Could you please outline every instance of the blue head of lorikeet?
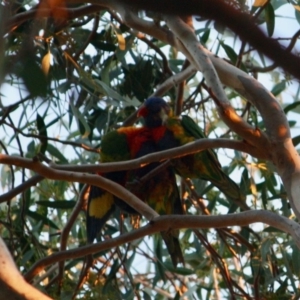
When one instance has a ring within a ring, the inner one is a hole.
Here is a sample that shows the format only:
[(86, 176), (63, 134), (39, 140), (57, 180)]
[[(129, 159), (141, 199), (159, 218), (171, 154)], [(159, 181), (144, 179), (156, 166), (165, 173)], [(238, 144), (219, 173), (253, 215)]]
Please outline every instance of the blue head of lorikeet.
[(147, 99), (144, 104), (139, 110), (138, 112), (138, 116), (144, 117), (145, 122), (145, 126), (149, 128), (155, 128), (164, 125), (167, 119), (171, 114), (171, 110), (170, 106), (166, 103), (166, 101), (161, 98), (157, 97), (154, 97)]

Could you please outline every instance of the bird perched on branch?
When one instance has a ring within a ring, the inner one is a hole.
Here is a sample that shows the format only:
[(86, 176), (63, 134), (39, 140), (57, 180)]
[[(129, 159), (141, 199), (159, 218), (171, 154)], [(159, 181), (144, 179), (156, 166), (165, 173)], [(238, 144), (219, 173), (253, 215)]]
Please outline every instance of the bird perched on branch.
[[(160, 151), (169, 149), (183, 145), (205, 137), (202, 131), (196, 123), (188, 116), (177, 117), (173, 115), (170, 107), (163, 98), (154, 97), (146, 100), (143, 106), (139, 109), (138, 116), (144, 117), (145, 127), (152, 131), (152, 136), (157, 146)], [(171, 161), (176, 173), (185, 178), (198, 178), (209, 181), (221, 191), (232, 201), (245, 210), (250, 209), (245, 202), (245, 197), (241, 192), (236, 183), (223, 171), (214, 150), (209, 149), (179, 158), (175, 159)]]
[[(105, 177), (114, 181), (123, 186), (127, 187), (138, 197), (160, 214), (183, 214), (181, 201), (173, 169), (169, 167), (163, 168), (154, 176), (150, 176), (146, 181), (142, 179), (161, 164), (157, 163), (152, 163), (135, 170), (111, 172), (104, 175)], [(146, 128), (128, 127), (122, 127), (105, 135), (102, 140), (101, 145), (101, 162), (114, 162), (127, 160), (140, 157), (157, 151), (157, 147), (151, 135), (151, 131)], [(93, 242), (99, 232), (111, 215), (117, 206), (122, 210), (130, 214), (136, 214), (137, 212), (125, 202), (106, 191), (92, 185), (90, 192), (87, 213), (87, 230), (88, 242)], [(162, 237), (165, 242), (173, 264), (176, 267), (179, 262), (184, 263), (184, 261), (178, 238), (178, 231), (172, 230), (161, 232)]]
[[(126, 127), (110, 132), (103, 137), (101, 145), (101, 162), (114, 162), (128, 160), (136, 156), (143, 143), (144, 143), (151, 138), (147, 136), (147, 130), (142, 128)], [(117, 205), (124, 211), (134, 214), (136, 211), (120, 199), (114, 196), (110, 193), (96, 186), (91, 186), (90, 189), (88, 202), (86, 223), (87, 227), (87, 238), (89, 243), (92, 243), (99, 233), (107, 221), (115, 210)], [(128, 172), (124, 169), (123, 171), (107, 172), (109, 173), (102, 174), (105, 178), (109, 179), (123, 186), (126, 184)]]

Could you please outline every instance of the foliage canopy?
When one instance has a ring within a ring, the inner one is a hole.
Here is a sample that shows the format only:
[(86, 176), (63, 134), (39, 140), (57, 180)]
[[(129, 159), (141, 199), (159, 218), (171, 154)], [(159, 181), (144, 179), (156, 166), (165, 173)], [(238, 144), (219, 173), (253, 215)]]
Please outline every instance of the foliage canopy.
[[(279, 17), (284, 7), (294, 16), (293, 21), (300, 21), (298, 2), (281, 0), (261, 1), (220, 1), (219, 9), (250, 25), (243, 35), (239, 32), (237, 22), (209, 13), (216, 1), (192, 1), (190, 9), (195, 8), (195, 16), (179, 16), (180, 0), (171, 10), (173, 15), (165, 15), (164, 1), (150, 1), (143, 7), (143, 1), (113, 1), (85, 2), (51, 0), (38, 2), (18, 1), (1, 2), (0, 32), (3, 37), (0, 50), (1, 109), (0, 113), (1, 187), (4, 192), (0, 197), (0, 234), (22, 274), (38, 288), (53, 298), (69, 299), (73, 297), (88, 299), (187, 299), (296, 299), (299, 295), (300, 254), (298, 241), (284, 225), (299, 217), (297, 184), (300, 161), (294, 148), (300, 143), (300, 136), (296, 129), (299, 110), (299, 88), (297, 74), (276, 59), (276, 48), (256, 47), (262, 37), (284, 49), (287, 61), (299, 60), (295, 54), (300, 33), (292, 28), (287, 36), (276, 37), (276, 29), (286, 20)], [(147, 231), (134, 230), (130, 218), (117, 211), (103, 230), (98, 248), (86, 244), (85, 214), (87, 193), (84, 183), (103, 184), (97, 176), (87, 175), (97, 171), (102, 136), (118, 127), (142, 123), (136, 117), (136, 109), (151, 95), (163, 96), (172, 106), (177, 115), (189, 114), (211, 139), (216, 139), (213, 146), (226, 172), (239, 186), (253, 212), (239, 214), (239, 209), (210, 183), (199, 179), (177, 178), (187, 218), (179, 237), (186, 264), (176, 269), (172, 266), (168, 253), (158, 235), (147, 236), (152, 229), (147, 216), (140, 221)], [(95, 264), (84, 284), (79, 286), (84, 257), (89, 253), (94, 253)], [(215, 215), (215, 226), (193, 226), (190, 216)], [(238, 218), (226, 221), (222, 227), (222, 216), (233, 212)], [(121, 233), (128, 237), (126, 241), (116, 238)], [(212, 79), (214, 67), (220, 79)], [(268, 215), (263, 211), (273, 212), (273, 224)], [(290, 128), (294, 129), (292, 143), (289, 134)], [(261, 216), (253, 213), (263, 209)]]

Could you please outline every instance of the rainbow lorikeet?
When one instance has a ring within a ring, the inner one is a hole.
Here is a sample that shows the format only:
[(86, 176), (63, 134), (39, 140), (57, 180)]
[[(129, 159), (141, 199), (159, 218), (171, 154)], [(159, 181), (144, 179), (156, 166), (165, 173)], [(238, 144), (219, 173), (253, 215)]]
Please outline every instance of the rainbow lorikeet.
[[(127, 187), (137, 196), (144, 201), (160, 214), (183, 214), (180, 196), (176, 182), (175, 174), (172, 168), (165, 168), (159, 171), (159, 173), (151, 177), (145, 182), (138, 183), (140, 179), (158, 166), (160, 163), (152, 163), (142, 168), (128, 171), (121, 171), (106, 173), (105, 177)], [(127, 127), (122, 127), (105, 135), (102, 140), (101, 147), (101, 162), (111, 162), (122, 161), (140, 157), (147, 154), (157, 151), (157, 147), (153, 140), (151, 133), (147, 128)], [(117, 206), (122, 210), (130, 214), (136, 214), (137, 212), (122, 200), (115, 197), (108, 192), (92, 185), (90, 192), (88, 204), (87, 219), (87, 231), (88, 241), (92, 242), (111, 215)], [(182, 254), (178, 238), (178, 231), (161, 232), (161, 233), (171, 257), (174, 267), (180, 262), (184, 263)]]
[[(173, 115), (170, 106), (162, 98), (155, 97), (147, 99), (137, 114), (143, 117), (145, 122), (145, 127), (150, 129), (157, 146), (160, 151), (165, 150), (183, 145), (205, 137), (198, 125), (188, 116), (177, 117)], [(219, 162), (217, 156), (213, 150), (209, 149), (204, 151), (178, 158), (171, 161), (176, 173), (185, 178), (198, 178), (209, 181), (221, 191), (232, 201), (245, 210), (250, 209), (245, 202), (245, 197), (241, 192), (237, 184), (223, 171)]]
[[(129, 127), (125, 130), (121, 129), (113, 131), (105, 135), (102, 140), (101, 158), (101, 162), (110, 162), (128, 160), (137, 155), (139, 148), (141, 148), (141, 144), (146, 142), (149, 138), (147, 135), (147, 130), (134, 128), (135, 127)], [(129, 213), (135, 213), (137, 212), (123, 201), (114, 196), (110, 193), (95, 186), (91, 186), (89, 194), (86, 223), (87, 229), (87, 240), (91, 244), (116, 208), (116, 204), (123, 210)], [(109, 179), (121, 185), (125, 186), (126, 183), (127, 171), (117, 171), (115, 172), (111, 172), (104, 174), (105, 178)]]

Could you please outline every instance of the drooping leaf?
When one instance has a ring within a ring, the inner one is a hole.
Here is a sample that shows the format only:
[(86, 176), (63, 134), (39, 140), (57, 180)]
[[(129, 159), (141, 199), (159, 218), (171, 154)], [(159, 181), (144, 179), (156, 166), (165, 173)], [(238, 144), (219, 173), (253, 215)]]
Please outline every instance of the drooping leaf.
[(273, 35), (275, 26), (275, 15), (273, 7), (271, 3), (268, 3), (265, 8), (265, 18), (267, 26), (268, 35), (271, 37)]
[(282, 81), (278, 83), (272, 88), (271, 93), (275, 96), (279, 95), (281, 92), (285, 90), (286, 86), (286, 82), (287, 81), (283, 80)]
[(69, 201), (64, 200), (60, 201), (44, 201), (40, 200), (42, 201), (36, 201), (37, 204), (47, 207), (51, 208), (60, 209), (73, 209), (76, 204), (76, 201), (69, 200)]
[(120, 50), (123, 50), (123, 52), (126, 48), (126, 44), (125, 39), (120, 29), (113, 24), (111, 24), (112, 27), (117, 37)]
[(254, 1), (253, 6), (258, 7), (264, 6), (268, 1), (269, 0), (255, 0), (255, 3)]
[(292, 104), (287, 105), (284, 109), (285, 114), (286, 114), (291, 111), (300, 113), (300, 111), (294, 110), (296, 108), (300, 105), (300, 101), (295, 101), (297, 102), (293, 102)]
[(50, 51), (50, 49), (44, 56), (42, 60), (42, 70), (45, 76), (47, 76), (49, 72), (51, 64), (52, 55)]
[(87, 121), (86, 120), (84, 116), (72, 102), (71, 100), (70, 105), (70, 107), (77, 122), (78, 128), (81, 133), (83, 138), (87, 138), (89, 135), (91, 131)]
[(45, 125), (43, 117), (41, 117), (37, 112), (36, 124), (37, 122), (37, 130), (38, 128), (41, 143), (40, 152), (44, 154), (47, 148), (48, 142), (47, 136), (47, 132), (46, 125)]
[(57, 158), (60, 163), (64, 163), (64, 164), (68, 163), (68, 161), (63, 154), (59, 151), (57, 147), (55, 147), (51, 144), (49, 143), (47, 146), (47, 151), (53, 156)]
[(22, 64), (17, 72), (20, 77), (22, 77), (27, 88), (32, 97), (41, 96), (46, 96), (48, 89), (48, 84), (45, 76), (42, 70), (38, 64), (32, 52), (32, 54), (26, 55), (24, 55), (23, 60), (24, 61), (20, 61), (20, 65), (22, 62)]
[(40, 221), (45, 225), (47, 225), (53, 228), (54, 229), (59, 230), (59, 227), (50, 219), (49, 218), (42, 215), (36, 212), (29, 210), (26, 213), (28, 216), (36, 220), (36, 221)]

